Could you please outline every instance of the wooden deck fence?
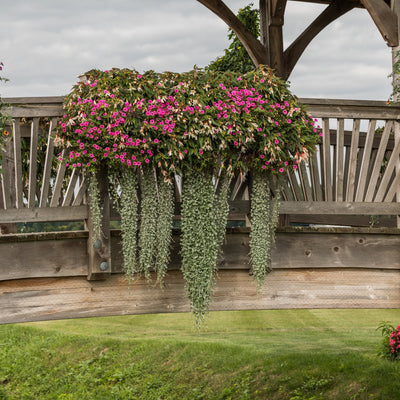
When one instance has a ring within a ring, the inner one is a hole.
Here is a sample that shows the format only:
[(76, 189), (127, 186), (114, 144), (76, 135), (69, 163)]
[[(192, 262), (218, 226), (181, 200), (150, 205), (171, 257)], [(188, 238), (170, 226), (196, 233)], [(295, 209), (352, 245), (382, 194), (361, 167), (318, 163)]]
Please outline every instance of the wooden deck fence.
[[(273, 255), (273, 268), (261, 295), (257, 295), (256, 286), (248, 274), (249, 227), (228, 228), (227, 238), (220, 261), (216, 290), (211, 306), (212, 310), (282, 308), (359, 307), (370, 308), (400, 307), (400, 134), (399, 123), (400, 107), (374, 101), (330, 100), (303, 99), (311, 114), (320, 121), (324, 138), (309, 162), (290, 174), (282, 191), (281, 222)], [(68, 170), (64, 164), (55, 164), (55, 150), (51, 132), (62, 112), (62, 97), (3, 99), (11, 105), (10, 112), (13, 117), (13, 137), (3, 155), (3, 170), (0, 187), (0, 278), (0, 323), (90, 316), (182, 311), (188, 311), (189, 305), (185, 296), (183, 279), (180, 272), (179, 231), (176, 231), (171, 263), (164, 290), (150, 287), (140, 280), (128, 285), (121, 271), (122, 260), (119, 230), (109, 230), (110, 219), (119, 219), (118, 213), (110, 207), (106, 180), (102, 181), (104, 209), (103, 222), (106, 240), (99, 251), (91, 247), (91, 219), (86, 200), (86, 179), (78, 172)], [(70, 232), (18, 234), (16, 228), (18, 223), (32, 222), (83, 221), (87, 230)], [(247, 180), (236, 179), (232, 187), (230, 219), (245, 221), (249, 211)], [(179, 211), (181, 187), (177, 184), (176, 193), (177, 215)]]

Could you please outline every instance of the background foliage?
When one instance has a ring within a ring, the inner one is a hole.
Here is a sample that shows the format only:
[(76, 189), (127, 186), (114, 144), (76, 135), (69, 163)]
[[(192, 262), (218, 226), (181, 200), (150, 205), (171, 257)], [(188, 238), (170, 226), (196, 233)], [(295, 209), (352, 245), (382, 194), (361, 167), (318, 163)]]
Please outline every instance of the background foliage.
[[(206, 68), (208, 71), (235, 71), (245, 73), (252, 71), (255, 67), (250, 57), (241, 42), (230, 27), (228, 30), (228, 38), (231, 42), (228, 48), (224, 50), (224, 55), (211, 62)], [(259, 39), (260, 35), (260, 17), (258, 9), (252, 9), (254, 3), (250, 3), (249, 5), (243, 8), (239, 9), (237, 16), (247, 29), (252, 33), (255, 38)]]

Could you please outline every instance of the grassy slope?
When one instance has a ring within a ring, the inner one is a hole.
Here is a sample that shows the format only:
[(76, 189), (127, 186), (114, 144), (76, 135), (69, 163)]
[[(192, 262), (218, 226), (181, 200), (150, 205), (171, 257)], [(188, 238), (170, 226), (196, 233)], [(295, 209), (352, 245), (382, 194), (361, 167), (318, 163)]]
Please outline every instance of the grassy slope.
[(272, 310), (239, 312), (211, 313), (206, 326), (199, 332), (194, 331), (192, 317), (187, 314), (149, 315), (33, 323), (22, 325), (0, 326), (0, 399), (259, 399), (400, 399), (400, 363), (393, 363), (376, 357), (377, 346), (380, 342), (380, 334), (375, 328), (384, 319), (397, 325), (400, 321), (400, 310)]

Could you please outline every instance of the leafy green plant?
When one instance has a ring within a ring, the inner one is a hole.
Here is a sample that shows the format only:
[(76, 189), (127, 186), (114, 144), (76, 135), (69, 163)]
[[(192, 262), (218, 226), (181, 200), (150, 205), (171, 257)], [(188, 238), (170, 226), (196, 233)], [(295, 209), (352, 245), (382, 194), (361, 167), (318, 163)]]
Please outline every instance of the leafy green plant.
[[(207, 66), (206, 69), (210, 71), (237, 71), (242, 73), (246, 73), (255, 69), (254, 64), (240, 40), (230, 27), (228, 33), (228, 38), (231, 42), (228, 48), (224, 50), (224, 55), (218, 58)], [(239, 9), (237, 16), (247, 29), (252, 33), (254, 37), (259, 38), (260, 34), (260, 18), (259, 11), (255, 9), (252, 9), (254, 3), (251, 3), (243, 8)]]
[(400, 360), (400, 324), (395, 328), (393, 325), (386, 321), (384, 321), (378, 326), (377, 330), (381, 330), (382, 337), (382, 341), (379, 350), (379, 355), (390, 360)]
[(198, 324), (202, 322), (207, 311), (215, 284), (215, 275), (217, 268), (217, 260), (224, 237), (227, 218), (227, 200), (228, 192), (225, 188), (217, 195), (213, 181), (213, 176), (211, 172), (201, 171), (194, 171), (186, 175), (183, 183), (182, 200), (182, 235), (181, 239), (182, 253), (182, 271), (186, 283), (185, 288), (191, 304), (191, 308)]
[[(6, 144), (10, 141), (12, 136), (10, 131), (11, 117), (6, 114), (5, 110), (8, 106), (8, 104), (4, 103), (0, 96), (0, 171), (1, 173), (2, 159), (2, 151), (5, 151)], [(9, 80), (0, 76), (0, 81), (5, 82)], [(2, 71), (4, 66), (3, 62), (0, 62), (0, 71)]]
[(138, 272), (146, 277), (148, 281), (150, 278), (150, 271), (154, 264), (156, 248), (157, 220), (157, 210), (158, 206), (157, 195), (157, 181), (155, 175), (155, 170), (151, 167), (143, 167), (141, 181), (141, 198), (140, 205), (141, 209), (140, 214), (141, 218), (139, 234), (139, 240), (138, 244), (139, 248), (139, 253)]
[[(250, 234), (251, 266), (253, 276), (260, 290), (265, 280), (266, 276), (271, 270), (271, 248), (275, 240), (275, 232), (278, 221), (279, 211), (280, 189), (279, 185), (273, 185), (272, 179), (261, 173), (255, 172), (252, 177), (251, 198), (251, 221), (252, 225)], [(272, 199), (271, 190), (275, 186), (276, 195), (274, 200)]]
[(165, 181), (162, 176), (159, 176), (157, 183), (157, 193), (158, 197), (157, 212), (157, 224), (155, 250), (156, 248), (155, 261), (155, 270), (157, 274), (157, 283), (162, 286), (170, 259), (170, 249), (172, 241), (172, 234), (174, 210), (174, 188), (173, 183)]
[(137, 190), (138, 184), (136, 171), (132, 169), (128, 169), (122, 172), (122, 176), (120, 180), (120, 185), (121, 193), (119, 199), (117, 202), (119, 212), (121, 216), (122, 249), (124, 258), (123, 261), (123, 269), (128, 278), (132, 278), (138, 272), (137, 257), (137, 241), (138, 219), (138, 197)]
[(88, 190), (89, 201), (88, 203), (90, 208), (91, 218), (93, 226), (93, 244), (97, 240), (102, 240), (102, 231), (101, 220), (102, 210), (100, 204), (100, 195), (97, 178), (95, 173), (90, 174)]

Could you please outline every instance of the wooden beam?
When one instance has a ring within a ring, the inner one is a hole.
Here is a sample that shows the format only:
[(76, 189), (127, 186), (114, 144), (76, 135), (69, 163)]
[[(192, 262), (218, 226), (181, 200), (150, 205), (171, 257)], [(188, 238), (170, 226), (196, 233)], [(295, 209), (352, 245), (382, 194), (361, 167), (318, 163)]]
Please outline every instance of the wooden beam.
[(355, 7), (355, 3), (342, 0), (333, 0), (329, 5), (308, 27), (285, 51), (283, 56), (285, 69), (283, 76), (284, 79), (287, 80), (298, 60), (310, 42), (329, 24)]
[(398, 30), (398, 20), (396, 14), (384, 0), (360, 0), (370, 15), (385, 41), (387, 42), (388, 46), (394, 47), (399, 45)]
[(110, 276), (111, 272), (111, 249), (110, 226), (110, 204), (108, 178), (108, 168), (107, 164), (101, 164), (100, 168), (96, 173), (96, 178), (98, 185), (101, 215), (101, 228), (100, 237), (95, 236), (93, 217), (89, 206), (89, 215), (87, 223), (89, 234), (87, 245), (89, 257), (88, 274), (87, 280), (103, 280)]
[(261, 43), (244, 25), (226, 5), (220, 0), (196, 0), (198, 1), (213, 12), (225, 22), (235, 33), (244, 46), (255, 65), (264, 64), (268, 64), (267, 54), (265, 48)]

